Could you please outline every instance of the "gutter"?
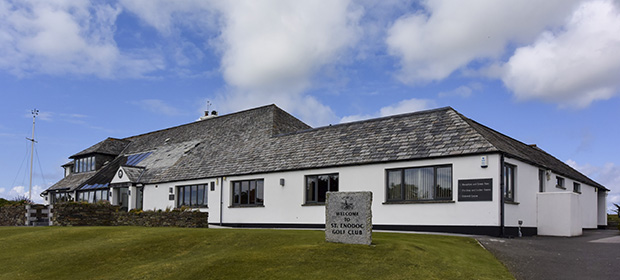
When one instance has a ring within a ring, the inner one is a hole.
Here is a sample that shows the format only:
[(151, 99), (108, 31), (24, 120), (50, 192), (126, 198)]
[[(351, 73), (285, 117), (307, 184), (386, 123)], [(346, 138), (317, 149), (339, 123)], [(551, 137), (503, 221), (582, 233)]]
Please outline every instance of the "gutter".
[(500, 155), (500, 168), (499, 170), (500, 174), (499, 179), (500, 177), (500, 237), (505, 237), (505, 208), (504, 187), (505, 189), (504, 182), (504, 172), (503, 174), (504, 166), (504, 155), (502, 152)]

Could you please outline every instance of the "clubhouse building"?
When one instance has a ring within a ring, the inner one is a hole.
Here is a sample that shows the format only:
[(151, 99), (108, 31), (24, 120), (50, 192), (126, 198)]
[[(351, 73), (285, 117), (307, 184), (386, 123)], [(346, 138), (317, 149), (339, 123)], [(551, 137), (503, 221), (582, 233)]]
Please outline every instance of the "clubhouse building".
[(93, 203), (104, 200), (128, 210), (137, 209), (149, 210), (187, 208), (209, 212), (209, 223), (226, 226), (253, 227), (324, 228), (326, 192), (369, 191), (373, 193), (372, 211), (373, 229), (449, 232), (494, 235), (530, 235), (573, 236), (581, 235), (583, 229), (592, 229), (606, 225), (606, 188), (534, 145), (528, 145), (509, 137), (466, 117), (449, 107), (316, 128), (311, 127), (274, 105), (269, 105), (221, 116), (213, 114), (192, 123), (121, 139), (108, 138), (70, 157), (71, 161), (64, 165), (65, 177), (40, 194), (51, 204), (67, 201), (83, 201)]

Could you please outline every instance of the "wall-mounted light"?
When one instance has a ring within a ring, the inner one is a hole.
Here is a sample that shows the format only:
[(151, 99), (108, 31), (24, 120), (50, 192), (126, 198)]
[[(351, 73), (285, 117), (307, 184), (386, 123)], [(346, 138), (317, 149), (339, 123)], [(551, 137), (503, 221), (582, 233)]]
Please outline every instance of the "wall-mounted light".
[(280, 184), (281, 186), (285, 186), (285, 179), (284, 178), (280, 178)]
[(548, 182), (551, 178), (551, 172), (550, 170), (546, 170), (545, 174), (546, 174), (547, 180)]
[(487, 168), (488, 166), (488, 160), (487, 156), (481, 156), (481, 167), (483, 168)]

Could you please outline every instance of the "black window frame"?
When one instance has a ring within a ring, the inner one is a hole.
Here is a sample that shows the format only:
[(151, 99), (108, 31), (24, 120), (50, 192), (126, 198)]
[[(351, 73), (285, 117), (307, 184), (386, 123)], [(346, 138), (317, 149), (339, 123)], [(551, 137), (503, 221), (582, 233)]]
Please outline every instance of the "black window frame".
[(565, 179), (563, 177), (557, 176), (556, 177), (556, 188), (565, 189), (566, 189), (565, 184)]
[[(78, 191), (77, 194), (76, 201), (80, 202), (95, 203), (102, 201), (110, 201), (110, 193), (109, 189), (96, 189), (94, 190), (90, 189), (92, 190)], [(91, 202), (91, 198), (92, 196), (92, 200)]]
[[(262, 177), (261, 179), (257, 179), (241, 180), (231, 181), (231, 200), (230, 207), (264, 207), (264, 180)], [(253, 186), (255, 190), (254, 194), (252, 194), (252, 190)], [(247, 194), (243, 194), (244, 189), (246, 190)]]
[(581, 193), (581, 184), (578, 182), (573, 182), (573, 192), (577, 193)]
[(515, 201), (516, 185), (516, 176), (517, 170), (516, 172), (517, 167), (516, 165), (504, 162), (504, 165), (502, 169), (503, 174), (504, 186), (503, 193), (505, 201), (513, 202)]
[(74, 160), (73, 173), (80, 173), (94, 171), (96, 170), (96, 161), (95, 156), (88, 156), (90, 157), (85, 157), (79, 158)]
[[(177, 186), (176, 185), (177, 195), (176, 207), (179, 208), (184, 207), (182, 206), (193, 208), (208, 208), (208, 184), (197, 184)], [(200, 189), (202, 189), (202, 197), (199, 197)], [(191, 195), (196, 192), (195, 196)]]
[[(385, 176), (385, 198), (387, 203), (406, 203), (429, 202), (453, 202), (454, 198), (454, 183), (453, 164), (443, 164), (441, 165), (420, 166), (399, 168), (386, 169)], [(405, 183), (405, 173), (407, 170), (422, 169), (426, 169), (428, 168), (432, 168), (433, 176), (433, 183), (432, 187), (433, 193), (432, 198), (421, 198), (407, 199)], [(442, 187), (437, 185), (438, 181), (438, 169), (443, 169), (445, 168), (449, 168), (449, 180), (447, 180), (450, 184), (450, 188), (442, 188), (447, 190), (447, 194), (438, 197), (438, 193), (446, 192), (446, 190), (441, 191), (437, 189)], [(390, 174), (394, 174), (398, 176), (400, 180), (399, 184), (400, 192), (399, 198), (391, 197), (390, 184)]]
[[(326, 173), (324, 174), (305, 175), (304, 201), (305, 205), (325, 205), (326, 201), (326, 192), (339, 192), (339, 173)], [(327, 177), (327, 187), (322, 191), (319, 180), (320, 177)], [(314, 197), (309, 197), (310, 192), (312, 187), (313, 188), (312, 195)], [(315, 183), (314, 187), (310, 186), (310, 183)], [(335, 188), (333, 185), (334, 181), (336, 184)]]

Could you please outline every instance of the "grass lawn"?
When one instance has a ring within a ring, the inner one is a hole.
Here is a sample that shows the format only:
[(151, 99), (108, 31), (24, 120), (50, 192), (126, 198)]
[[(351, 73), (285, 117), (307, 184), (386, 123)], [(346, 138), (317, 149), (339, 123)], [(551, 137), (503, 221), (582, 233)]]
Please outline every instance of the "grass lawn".
[(133, 227), (0, 227), (0, 279), (344, 279), (514, 279), (505, 267), (473, 239), (460, 237), (391, 233), (373, 233), (373, 246), (326, 243), (323, 231), (284, 230), (213, 229), (159, 228)]

